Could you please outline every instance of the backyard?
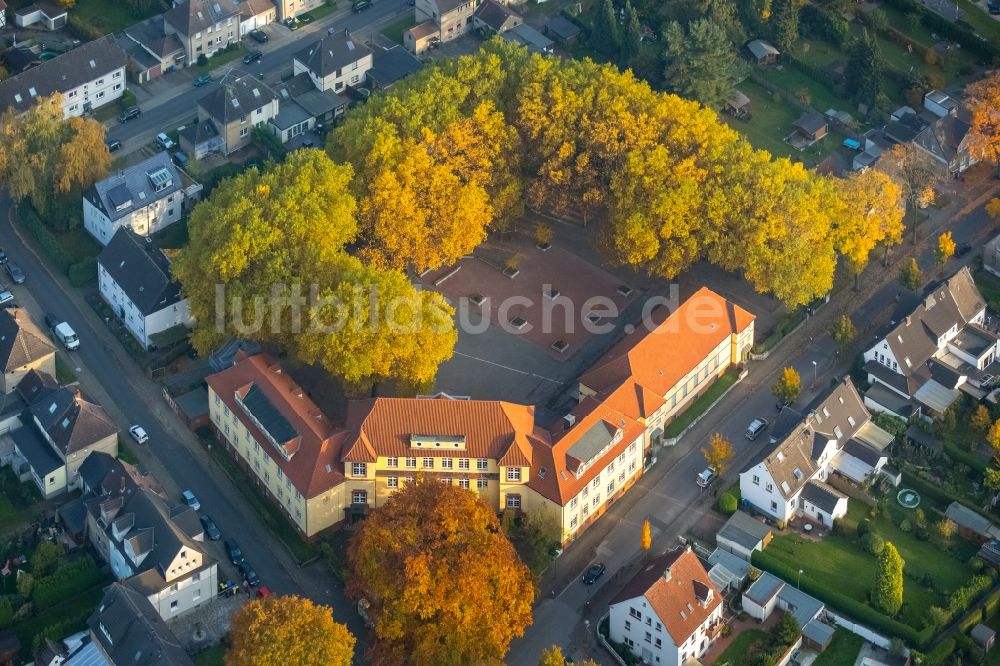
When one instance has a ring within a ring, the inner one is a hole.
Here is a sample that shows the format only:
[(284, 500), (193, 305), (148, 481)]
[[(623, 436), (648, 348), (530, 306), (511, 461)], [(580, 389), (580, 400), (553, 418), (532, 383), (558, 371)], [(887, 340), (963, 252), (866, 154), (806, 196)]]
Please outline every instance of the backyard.
[(402, 44), (405, 31), (414, 25), (414, 20), (412, 15), (408, 14), (386, 27), (382, 32), (383, 35), (395, 43)]
[[(912, 534), (901, 530), (889, 517), (889, 512), (885, 511), (872, 521), (872, 532), (895, 545), (906, 564), (903, 604), (897, 619), (919, 631), (924, 627), (927, 610), (930, 606), (948, 607), (947, 599), (950, 594), (967, 583), (974, 573), (966, 563), (978, 550), (971, 544), (955, 536), (949, 554), (929, 541), (922, 541)], [(866, 604), (876, 571), (876, 557), (866, 552), (850, 537), (831, 532), (818, 541), (808, 540), (797, 534), (785, 534), (775, 537), (765, 553), (792, 570), (802, 569), (802, 580)], [(852, 498), (844, 523), (845, 533), (852, 535), (868, 513), (869, 507)]]
[(154, 2), (148, 3), (149, 11), (137, 16), (130, 11), (129, 4), (120, 0), (78, 0), (70, 13), (70, 25), (78, 24), (93, 32), (92, 38), (100, 35), (120, 32), (139, 21), (162, 11), (163, 7)]
[(864, 641), (860, 636), (841, 628), (837, 628), (830, 644), (813, 663), (813, 666), (843, 666), (853, 664), (858, 656)]
[(41, 500), (39, 492), (33, 484), (18, 481), (10, 467), (0, 468), (0, 536), (12, 533), (30, 522), (40, 512), (41, 508), (38, 504)]
[(739, 664), (743, 658), (754, 644), (764, 639), (766, 635), (764, 631), (757, 629), (750, 629), (742, 632), (735, 638), (729, 646), (719, 657), (715, 662), (716, 666)]

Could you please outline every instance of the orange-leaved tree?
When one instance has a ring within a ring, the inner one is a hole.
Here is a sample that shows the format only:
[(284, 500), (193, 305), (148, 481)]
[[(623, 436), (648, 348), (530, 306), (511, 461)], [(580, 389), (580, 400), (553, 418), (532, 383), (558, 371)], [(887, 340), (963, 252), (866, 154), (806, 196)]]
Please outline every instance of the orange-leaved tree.
[(971, 84), (966, 89), (966, 107), (970, 113), (969, 150), (973, 157), (983, 161), (991, 161), (997, 168), (997, 173), (1000, 177), (1000, 73), (994, 73)]
[(431, 479), (419, 479), (394, 493), (386, 502), (368, 515), (352, 542), (348, 556), (351, 575), (348, 591), (357, 599), (366, 599), (374, 629), (368, 657), (375, 664), (438, 664), (442, 666), (501, 662), (512, 639), (521, 635), (531, 622), (534, 587), (531, 575), (504, 534), (495, 510), (483, 503), (475, 493)]
[(230, 646), (225, 655), (226, 666), (269, 666), (283, 664), (294, 664), (302, 666), (351, 666), (356, 639), (345, 626), (334, 621), (331, 609), (297, 596), (270, 596), (246, 602), (232, 617), (230, 633)]
[(722, 476), (728, 466), (734, 455), (734, 448), (727, 438), (720, 433), (715, 433), (710, 438), (708, 447), (701, 449), (707, 463), (714, 468), (719, 476)]

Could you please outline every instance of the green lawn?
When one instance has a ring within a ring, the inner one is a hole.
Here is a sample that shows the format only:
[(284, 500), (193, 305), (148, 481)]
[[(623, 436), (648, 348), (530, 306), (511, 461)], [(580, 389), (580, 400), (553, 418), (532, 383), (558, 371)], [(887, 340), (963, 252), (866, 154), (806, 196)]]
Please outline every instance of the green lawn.
[(243, 56), (246, 50), (240, 42), (234, 42), (230, 50), (217, 51), (215, 55), (207, 59), (205, 65), (196, 64), (190, 68), (196, 76), (208, 73), (217, 68)]
[(995, 44), (1000, 43), (1000, 22), (996, 21), (981, 8), (969, 0), (956, 0), (957, 4), (964, 13), (964, 21), (971, 26), (977, 34)]
[(53, 231), (52, 233), (59, 245), (68, 255), (72, 257), (74, 262), (95, 258), (101, 253), (102, 247), (82, 226), (68, 231)]
[(70, 12), (70, 16), (79, 20), (104, 34), (115, 33), (119, 32), (141, 20), (159, 12), (158, 3), (149, 3), (150, 11), (144, 15), (135, 15), (129, 9), (127, 3), (120, 0), (78, 0)]
[(56, 379), (61, 384), (68, 384), (73, 383), (77, 379), (74, 372), (64, 359), (61, 352), (57, 352), (56, 357)]
[[(779, 86), (793, 95), (798, 95), (801, 90), (808, 93), (812, 107), (822, 112), (829, 108), (834, 108), (840, 110), (848, 110), (852, 105), (842, 98), (836, 95), (824, 85), (797, 69), (789, 65), (756, 68), (757, 73), (767, 81)], [(797, 119), (799, 114), (793, 110)], [(792, 130), (790, 126), (786, 134)]]
[(715, 666), (720, 666), (724, 664), (739, 664), (741, 659), (748, 651), (752, 645), (766, 638), (766, 634), (762, 630), (754, 629), (746, 630), (739, 634), (715, 662)]
[(844, 629), (837, 628), (831, 643), (827, 649), (813, 662), (813, 666), (843, 666), (853, 664), (857, 657), (864, 642), (861, 637)]
[(321, 19), (335, 11), (337, 8), (337, 3), (333, 0), (328, 0), (325, 4), (300, 16), (300, 20), (306, 22), (306, 17), (309, 17), (308, 20), (313, 21)]
[(402, 44), (405, 31), (414, 25), (414, 19), (412, 15), (408, 14), (386, 28), (381, 32), (387, 38), (397, 43)]
[[(955, 545), (956, 555), (949, 555), (930, 542), (921, 541), (910, 534), (903, 532), (884, 514), (874, 521), (873, 531), (895, 545), (906, 563), (906, 577), (904, 591), (904, 604), (899, 619), (918, 630), (922, 628), (927, 608), (933, 605), (946, 606), (946, 599), (949, 594), (963, 585), (971, 578), (972, 573), (965, 563), (976, 549), (956, 538)], [(821, 581), (824, 586), (862, 602), (866, 604), (876, 569), (876, 558), (863, 551), (858, 544), (846, 537), (831, 533), (818, 542), (808, 541), (795, 534), (787, 534), (776, 537), (766, 551), (770, 555), (779, 559), (785, 566), (803, 569), (803, 579), (810, 578), (814, 583)], [(868, 507), (851, 499), (846, 523), (854, 526), (867, 515)], [(935, 581), (937, 591), (930, 590), (915, 581), (926, 574)]]
[(706, 411), (711, 404), (721, 396), (723, 392), (733, 385), (736, 381), (738, 373), (734, 367), (713, 382), (709, 389), (694, 401), (665, 428), (664, 437), (669, 438), (678, 436), (692, 422)]
[(17, 508), (6, 495), (0, 494), (0, 527), (0, 535), (6, 534), (16, 530), (30, 521), (34, 512), (29, 510)]
[(225, 648), (223, 645), (216, 645), (195, 655), (193, 660), (197, 666), (223, 666), (224, 662)]

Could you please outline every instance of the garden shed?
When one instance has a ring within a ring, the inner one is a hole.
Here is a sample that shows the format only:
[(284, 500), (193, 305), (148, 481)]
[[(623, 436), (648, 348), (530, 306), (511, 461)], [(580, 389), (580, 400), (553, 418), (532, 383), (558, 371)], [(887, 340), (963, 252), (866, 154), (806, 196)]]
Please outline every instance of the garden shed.
[(773, 64), (780, 55), (780, 51), (770, 43), (765, 40), (760, 39), (756, 39), (746, 43), (746, 48), (753, 62), (762, 65)]
[(737, 117), (741, 117), (749, 112), (750, 99), (744, 94), (736, 89), (727, 100), (725, 106), (726, 111)]
[(993, 647), (996, 636), (996, 632), (985, 624), (979, 623), (970, 631), (970, 636), (974, 642), (988, 652)]

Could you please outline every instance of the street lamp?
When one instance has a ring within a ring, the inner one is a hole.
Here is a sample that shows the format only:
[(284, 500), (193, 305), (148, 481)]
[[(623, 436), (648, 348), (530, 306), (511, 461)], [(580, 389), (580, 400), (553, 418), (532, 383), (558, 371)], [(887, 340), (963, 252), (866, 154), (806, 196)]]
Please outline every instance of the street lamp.
[(815, 384), (817, 381), (818, 364), (817, 361), (813, 360), (812, 363), (814, 370), (814, 380), (813, 384)]
[(800, 590), (800, 586), (801, 576), (804, 570), (800, 569), (798, 570), (797, 587)]

